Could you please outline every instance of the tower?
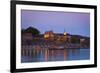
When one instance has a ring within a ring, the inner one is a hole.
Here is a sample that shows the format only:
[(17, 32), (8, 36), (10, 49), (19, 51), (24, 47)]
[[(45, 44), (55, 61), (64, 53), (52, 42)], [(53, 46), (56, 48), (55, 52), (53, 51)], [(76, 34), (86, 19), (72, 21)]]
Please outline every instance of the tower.
[(64, 28), (64, 36), (68, 35), (67, 34)]

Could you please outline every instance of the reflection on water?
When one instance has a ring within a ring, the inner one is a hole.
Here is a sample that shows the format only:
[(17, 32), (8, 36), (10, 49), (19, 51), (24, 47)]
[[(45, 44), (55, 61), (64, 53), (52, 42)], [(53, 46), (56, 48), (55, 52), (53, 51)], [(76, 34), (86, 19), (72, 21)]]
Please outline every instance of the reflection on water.
[(31, 50), (28, 50), (24, 51), (26, 50), (22, 51), (21, 55), (22, 53), (21, 60), (22, 63), (27, 62), (43, 62), (47, 61), (45, 62), (50, 61), (60, 61), (75, 60), (85, 60), (90, 58), (90, 49), (35, 49)]

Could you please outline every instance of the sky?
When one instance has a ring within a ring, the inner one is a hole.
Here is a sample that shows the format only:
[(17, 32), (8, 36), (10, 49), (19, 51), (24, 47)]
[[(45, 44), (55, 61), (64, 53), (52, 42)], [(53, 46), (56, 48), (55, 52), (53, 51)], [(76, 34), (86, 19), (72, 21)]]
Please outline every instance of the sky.
[(89, 38), (90, 34), (90, 14), (88, 13), (84, 13), (80, 12), (82, 13), (76, 12), (61, 12), (51, 11), (47, 11), (31, 10), (21, 10), (21, 29), (25, 29), (31, 26), (38, 29), (42, 35), (45, 31), (49, 31), (51, 30), (55, 33), (63, 33), (65, 31), (68, 33), (76, 35), (88, 36)]

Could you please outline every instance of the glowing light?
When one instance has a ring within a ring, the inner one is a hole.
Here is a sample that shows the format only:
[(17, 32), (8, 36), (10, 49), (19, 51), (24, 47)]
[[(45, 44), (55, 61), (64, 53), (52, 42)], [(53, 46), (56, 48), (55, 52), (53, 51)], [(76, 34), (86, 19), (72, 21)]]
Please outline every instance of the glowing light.
[(49, 36), (50, 35), (46, 34), (45, 33), (44, 38), (49, 38)]
[(65, 33), (64, 31), (64, 35), (67, 35), (66, 31)]

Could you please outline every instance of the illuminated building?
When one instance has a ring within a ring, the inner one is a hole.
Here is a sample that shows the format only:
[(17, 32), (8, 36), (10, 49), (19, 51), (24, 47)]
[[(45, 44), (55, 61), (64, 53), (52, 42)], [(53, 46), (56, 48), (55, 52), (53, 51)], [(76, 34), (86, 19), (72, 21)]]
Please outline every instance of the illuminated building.
[(46, 31), (44, 35), (44, 39), (47, 40), (51, 41), (49, 40), (60, 42), (64, 42), (69, 40), (70, 39), (68, 34), (65, 32), (62, 34), (53, 33), (53, 31)]
[(47, 31), (46, 33), (45, 31), (44, 37), (45, 39), (50, 40), (54, 40), (54, 35), (53, 31)]

